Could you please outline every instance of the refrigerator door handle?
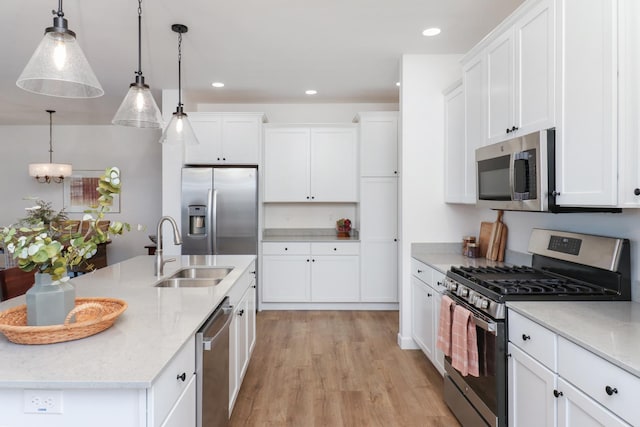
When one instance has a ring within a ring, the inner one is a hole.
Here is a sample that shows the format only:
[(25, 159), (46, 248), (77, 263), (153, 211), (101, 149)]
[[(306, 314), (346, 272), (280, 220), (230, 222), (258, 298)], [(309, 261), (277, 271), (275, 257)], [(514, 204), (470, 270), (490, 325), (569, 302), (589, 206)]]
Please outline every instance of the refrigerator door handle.
[(207, 211), (206, 224), (208, 236), (207, 237), (207, 253), (212, 255), (213, 251), (213, 243), (214, 239), (213, 236), (214, 224), (212, 219), (215, 206), (215, 195), (213, 189), (209, 188), (207, 198)]
[(213, 192), (210, 188), (210, 196), (212, 193), (211, 200), (212, 210), (209, 212), (212, 212), (211, 216), (212, 226), (210, 236), (210, 242), (211, 248), (210, 253), (215, 255), (218, 252), (217, 243), (217, 190), (213, 189)]

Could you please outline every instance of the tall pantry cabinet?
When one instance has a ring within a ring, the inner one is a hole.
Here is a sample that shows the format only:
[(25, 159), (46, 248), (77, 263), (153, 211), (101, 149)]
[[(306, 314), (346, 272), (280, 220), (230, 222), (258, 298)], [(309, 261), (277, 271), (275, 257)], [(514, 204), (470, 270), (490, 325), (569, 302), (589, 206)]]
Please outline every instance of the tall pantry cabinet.
[(398, 303), (398, 297), (398, 245), (397, 241), (398, 221), (398, 112), (367, 112), (358, 114), (355, 120), (360, 123), (360, 229), (361, 251), (361, 301), (375, 303)]

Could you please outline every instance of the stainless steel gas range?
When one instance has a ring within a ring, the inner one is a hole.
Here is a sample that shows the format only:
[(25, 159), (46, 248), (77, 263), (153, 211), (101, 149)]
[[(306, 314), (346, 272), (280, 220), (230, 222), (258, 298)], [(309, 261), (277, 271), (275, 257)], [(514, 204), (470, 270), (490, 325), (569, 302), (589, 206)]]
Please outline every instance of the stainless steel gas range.
[(464, 376), (452, 366), (450, 357), (445, 357), (445, 371), (444, 388), (445, 400), (463, 426), (486, 426), (501, 427), (507, 425), (507, 400), (508, 390), (507, 367), (507, 320), (505, 302), (510, 301), (630, 300), (631, 292), (629, 240), (551, 230), (533, 229), (529, 244), (529, 250), (533, 255), (531, 267), (452, 267), (446, 276), (447, 295), (456, 303), (470, 310), (476, 327), (476, 343), (478, 350), (479, 376)]

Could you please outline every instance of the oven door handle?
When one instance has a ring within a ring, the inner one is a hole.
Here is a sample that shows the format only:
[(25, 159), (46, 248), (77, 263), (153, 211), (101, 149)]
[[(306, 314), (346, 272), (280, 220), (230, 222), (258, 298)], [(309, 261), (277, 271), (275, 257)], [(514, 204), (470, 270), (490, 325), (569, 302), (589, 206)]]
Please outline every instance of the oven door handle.
[(497, 336), (497, 324), (493, 322), (489, 322), (480, 317), (476, 316), (475, 312), (473, 317), (474, 319), (475, 325), (488, 332), (492, 334)]

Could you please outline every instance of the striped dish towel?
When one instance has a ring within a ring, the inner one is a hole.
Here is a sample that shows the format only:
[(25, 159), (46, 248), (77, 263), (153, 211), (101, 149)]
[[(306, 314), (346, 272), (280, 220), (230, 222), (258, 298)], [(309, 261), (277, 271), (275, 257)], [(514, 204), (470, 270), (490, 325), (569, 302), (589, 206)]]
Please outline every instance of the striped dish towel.
[(475, 323), (471, 312), (462, 306), (457, 305), (454, 310), (452, 332), (452, 367), (459, 371), (464, 376), (471, 375), (477, 377), (479, 376), (479, 370), (477, 340)]
[(441, 301), (438, 329), (437, 342), (437, 348), (443, 351), (444, 355), (447, 356), (451, 356), (451, 345), (452, 337), (451, 335), (453, 318), (452, 307), (456, 305), (453, 300), (445, 294)]

